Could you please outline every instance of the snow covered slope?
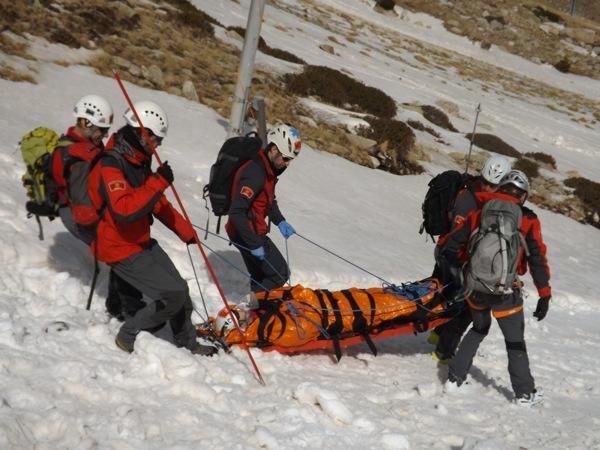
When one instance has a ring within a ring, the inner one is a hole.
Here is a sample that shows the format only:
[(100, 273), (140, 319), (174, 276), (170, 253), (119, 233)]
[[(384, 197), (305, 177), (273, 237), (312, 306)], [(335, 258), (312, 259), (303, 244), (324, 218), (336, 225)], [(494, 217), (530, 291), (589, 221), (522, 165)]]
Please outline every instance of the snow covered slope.
[[(38, 242), (36, 221), (24, 217), (25, 196), (19, 180), (24, 168), (15, 145), (23, 133), (40, 124), (63, 130), (72, 122), (71, 105), (82, 95), (92, 92), (108, 97), (118, 113), (126, 106), (114, 80), (96, 76), (87, 68), (40, 64), (39, 84), (0, 82), (0, 448), (115, 448), (150, 449), (179, 448), (328, 448), (337, 449), (358, 448), (580, 449), (600, 447), (600, 389), (597, 384), (600, 307), (595, 282), (600, 260), (600, 231), (549, 212), (538, 210), (549, 251), (554, 299), (547, 319), (539, 323), (530, 317), (537, 298), (529, 276), (526, 280), (526, 337), (535, 381), (546, 390), (547, 401), (537, 409), (512, 407), (504, 344), (495, 324), (474, 362), (471, 386), (454, 395), (442, 392), (446, 368), (434, 365), (424, 335), (399, 337), (379, 343), (380, 355), (374, 358), (365, 347), (356, 347), (336, 365), (329, 353), (289, 356), (253, 351), (267, 387), (258, 385), (244, 351), (203, 360), (143, 332), (132, 355), (123, 354), (112, 342), (120, 324), (105, 317), (106, 270), (102, 274), (90, 313), (85, 308), (93, 263), (86, 248), (72, 238), (58, 221), (45, 223), (46, 239)], [(429, 176), (399, 177), (361, 167), (307, 146), (277, 184), (281, 210), (298, 232), (391, 282), (415, 280), (431, 273), (433, 244), (418, 235), (421, 202)], [(193, 221), (204, 227), (207, 216), (200, 194), (225, 133), (226, 120), (204, 106), (162, 93), (127, 85), (134, 100), (151, 99), (165, 107), (172, 125), (160, 153), (175, 170), (175, 183)], [(598, 155), (593, 138), (583, 127), (561, 122), (559, 115), (524, 101), (517, 102), (522, 118), (515, 117), (513, 105), (495, 102), (490, 122), (510, 121), (545, 137), (561, 134), (566, 142), (583, 142), (582, 151), (549, 147), (565, 165), (598, 176)], [(332, 289), (354, 286), (376, 286), (381, 282), (296, 237), (288, 241), (293, 283)], [(242, 258), (222, 240), (211, 236), (206, 242), (228, 298), (234, 303), (247, 291), (246, 280), (220, 260), (220, 256), (240, 267)], [(153, 232), (188, 281), (197, 308), (203, 309), (184, 244), (158, 224)], [(383, 57), (364, 66), (345, 58), (345, 64), (365, 80), (379, 85), (381, 73), (393, 73), (392, 61)], [(240, 25), (248, 2), (195, 2), (224, 23), (230, 13)], [(223, 306), (196, 250), (192, 252), (210, 313)], [(424, 72), (419, 85), (411, 85), (414, 97), (434, 99), (444, 91)], [(311, 55), (309, 45), (320, 30), (300, 24), (293, 43)], [(288, 14), (268, 6), (265, 36), (278, 31), (271, 24), (291, 20)], [(387, 85), (398, 101), (410, 90), (390, 76)], [(499, 136), (521, 140), (525, 134), (512, 127)], [(372, 2), (356, 0), (351, 5), (366, 13)], [(476, 104), (478, 92), (473, 85), (465, 104)], [(272, 237), (285, 249), (275, 229)]]

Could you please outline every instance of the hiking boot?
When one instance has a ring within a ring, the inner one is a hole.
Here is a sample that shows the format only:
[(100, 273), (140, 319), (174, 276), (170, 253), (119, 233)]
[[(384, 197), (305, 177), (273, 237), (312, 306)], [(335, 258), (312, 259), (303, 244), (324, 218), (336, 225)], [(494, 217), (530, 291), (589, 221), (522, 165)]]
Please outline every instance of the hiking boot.
[(203, 345), (197, 342), (189, 349), (192, 354), (197, 355), (204, 356), (208, 356), (210, 357), (217, 353), (218, 353), (218, 349), (216, 347), (207, 345)]
[(457, 377), (451, 372), (449, 372), (447, 381), (445, 382), (444, 387), (444, 392), (449, 393), (453, 393), (458, 391), (460, 387), (464, 384), (469, 384), (464, 382), (466, 381)]
[(121, 327), (115, 339), (115, 343), (117, 347), (126, 352), (131, 353), (134, 351), (134, 343), (138, 333), (139, 332), (130, 330), (126, 323), (121, 326)]
[(519, 406), (530, 407), (539, 404), (543, 402), (544, 397), (544, 393), (542, 389), (535, 389), (530, 393), (517, 395), (513, 402)]
[(450, 362), (452, 358), (450, 357), (445, 357), (436, 351), (431, 352), (431, 358), (436, 362), (442, 365), (448, 365)]

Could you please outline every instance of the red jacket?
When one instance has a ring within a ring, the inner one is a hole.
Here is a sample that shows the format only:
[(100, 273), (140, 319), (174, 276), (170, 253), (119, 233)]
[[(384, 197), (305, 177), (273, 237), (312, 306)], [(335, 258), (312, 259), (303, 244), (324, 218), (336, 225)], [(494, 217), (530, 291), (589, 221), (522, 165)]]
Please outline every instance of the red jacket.
[[(522, 206), (522, 215), (521, 232), (525, 239), (529, 255), (522, 251), (519, 261), (517, 273), (523, 276), (529, 268), (540, 297), (551, 296), (550, 277), (550, 272), (546, 255), (546, 246), (542, 238), (540, 221), (533, 211), (526, 207)], [(463, 222), (455, 226), (448, 236), (441, 252), (443, 257), (453, 266), (460, 266), (468, 259), (467, 248), (469, 238), (472, 232), (480, 225), (481, 208), (471, 212)], [(481, 205), (492, 199), (501, 199), (518, 203), (518, 199), (506, 194), (495, 192), (479, 192), (474, 194)]]
[[(150, 227), (154, 216), (180, 237), (182, 241), (187, 242), (194, 236), (193, 228), (164, 196), (163, 191), (170, 185), (163, 177), (151, 171), (151, 158), (128, 143), (120, 130), (109, 139), (106, 148), (106, 154), (94, 167), (89, 175), (88, 192), (95, 208), (102, 212), (97, 228), (96, 240), (91, 244), (92, 251), (101, 262), (114, 263), (140, 252), (149, 246), (151, 242)], [(117, 153), (111, 156), (110, 152)]]
[(56, 185), (56, 192), (58, 199), (58, 203), (60, 207), (67, 206), (70, 202), (68, 192), (68, 181), (69, 169), (72, 163), (78, 160), (91, 161), (103, 148), (97, 146), (76, 131), (75, 127), (70, 127), (64, 135), (60, 137), (59, 141), (70, 141), (71, 145), (61, 146), (57, 147), (52, 154), (51, 166), (52, 176)]
[(275, 188), (277, 177), (269, 160), (264, 150), (260, 150), (256, 159), (248, 161), (237, 170), (232, 184), (231, 199), (231, 205), (229, 211), (229, 219), (225, 227), (227, 233), (232, 240), (239, 241), (250, 249), (256, 248), (262, 245), (262, 237), (268, 233), (269, 229), (267, 216), (276, 224), (284, 220), (276, 201)]

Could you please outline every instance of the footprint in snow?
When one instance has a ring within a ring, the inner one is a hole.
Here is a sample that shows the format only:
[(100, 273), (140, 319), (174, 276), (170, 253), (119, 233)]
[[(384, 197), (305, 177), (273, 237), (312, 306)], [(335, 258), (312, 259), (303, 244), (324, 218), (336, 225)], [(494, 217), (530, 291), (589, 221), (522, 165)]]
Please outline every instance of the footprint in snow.
[(337, 396), (334, 392), (322, 389), (310, 383), (302, 383), (294, 390), (293, 397), (302, 403), (312, 404), (320, 408), (325, 414), (338, 423), (347, 424), (351, 424), (353, 419), (352, 413)]

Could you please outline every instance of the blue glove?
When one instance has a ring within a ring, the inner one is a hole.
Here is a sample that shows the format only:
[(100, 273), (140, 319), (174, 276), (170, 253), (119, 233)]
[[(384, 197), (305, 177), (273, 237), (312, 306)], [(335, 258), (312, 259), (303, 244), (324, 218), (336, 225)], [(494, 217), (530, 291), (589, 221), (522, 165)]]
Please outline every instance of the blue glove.
[(287, 221), (284, 220), (278, 224), (278, 227), (282, 235), (285, 239), (287, 239), (297, 232), (295, 230)]
[(253, 256), (262, 261), (263, 260), (265, 259), (265, 251), (263, 246), (261, 246), (255, 249), (249, 251)]

